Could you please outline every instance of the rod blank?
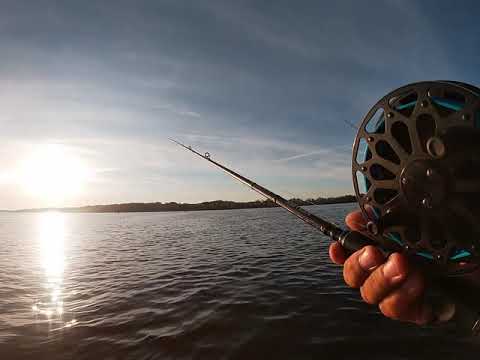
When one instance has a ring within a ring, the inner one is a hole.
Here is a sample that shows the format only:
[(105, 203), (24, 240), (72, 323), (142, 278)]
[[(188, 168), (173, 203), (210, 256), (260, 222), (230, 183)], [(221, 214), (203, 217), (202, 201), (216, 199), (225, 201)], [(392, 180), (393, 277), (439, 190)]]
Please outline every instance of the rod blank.
[(319, 217), (297, 206), (293, 206), (289, 204), (288, 200), (256, 183), (236, 172), (217, 162), (212, 159), (209, 152), (202, 154), (195, 150), (191, 147), (169, 137), (169, 140), (191, 152), (221, 169), (232, 177), (273, 202), (299, 218), (303, 221), (335, 240), (340, 240), (345, 231), (334, 224)]

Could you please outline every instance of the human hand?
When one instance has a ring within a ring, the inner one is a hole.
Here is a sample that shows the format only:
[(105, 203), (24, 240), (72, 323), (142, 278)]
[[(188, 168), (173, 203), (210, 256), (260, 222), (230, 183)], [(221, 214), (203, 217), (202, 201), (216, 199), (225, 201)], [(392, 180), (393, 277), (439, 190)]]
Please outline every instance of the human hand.
[[(367, 246), (352, 254), (348, 258), (342, 246), (338, 243), (331, 243), (329, 251), (330, 256), (333, 262), (344, 265), (343, 272), (345, 282), (352, 288), (359, 288), (364, 301), (373, 305), (378, 305), (379, 309), (386, 317), (397, 320), (415, 323), (422, 326), (434, 320), (439, 320), (438, 315), (433, 314), (432, 305), (425, 301), (425, 278), (419, 271), (409, 264), (407, 259), (403, 254), (395, 253), (386, 258), (379, 249), (373, 246)], [(361, 212), (357, 211), (349, 214), (346, 218), (346, 225), (353, 230), (364, 231), (366, 222)]]

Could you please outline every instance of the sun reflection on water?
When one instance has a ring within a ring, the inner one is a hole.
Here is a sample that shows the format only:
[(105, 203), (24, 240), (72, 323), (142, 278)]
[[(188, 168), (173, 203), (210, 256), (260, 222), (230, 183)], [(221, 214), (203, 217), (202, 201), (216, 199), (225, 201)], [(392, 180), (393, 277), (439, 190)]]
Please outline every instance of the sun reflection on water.
[(64, 320), (64, 305), (63, 282), (63, 277), (65, 265), (65, 254), (64, 250), (65, 236), (65, 214), (54, 212), (47, 213), (39, 214), (38, 221), (38, 239), (40, 262), (45, 274), (45, 282), (43, 285), (45, 292), (37, 302), (32, 305), (32, 310), (37, 317), (40, 316), (52, 323), (54, 322), (62, 327), (71, 327), (77, 323), (76, 319)]

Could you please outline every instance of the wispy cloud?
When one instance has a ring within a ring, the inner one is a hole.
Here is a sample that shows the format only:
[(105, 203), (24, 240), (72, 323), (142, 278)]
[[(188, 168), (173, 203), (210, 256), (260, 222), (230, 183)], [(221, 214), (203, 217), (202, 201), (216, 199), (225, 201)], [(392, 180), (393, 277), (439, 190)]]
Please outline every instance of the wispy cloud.
[(197, 118), (201, 118), (201, 116), (198, 112), (190, 111), (178, 111), (178, 114), (187, 116)]
[(293, 160), (301, 159), (302, 158), (310, 157), (313, 155), (317, 155), (324, 154), (327, 152), (324, 150), (320, 150), (318, 151), (314, 151), (296, 155), (279, 159), (275, 160), (275, 162), (287, 162)]

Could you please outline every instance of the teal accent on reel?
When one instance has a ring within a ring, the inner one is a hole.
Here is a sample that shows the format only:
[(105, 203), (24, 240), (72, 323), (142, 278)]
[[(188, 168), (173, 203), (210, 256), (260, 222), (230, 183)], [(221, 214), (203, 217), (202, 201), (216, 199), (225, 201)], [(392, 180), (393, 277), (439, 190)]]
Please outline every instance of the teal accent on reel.
[(388, 238), (396, 243), (401, 246), (404, 246), (404, 243), (402, 242), (400, 234), (395, 232), (391, 232), (387, 234), (387, 236)]
[(442, 98), (436, 97), (432, 97), (432, 101), (436, 104), (445, 108), (450, 109), (448, 110), (458, 111), (464, 108), (464, 104), (462, 103), (451, 100), (447, 100)]
[(416, 255), (426, 258), (430, 260), (433, 260), (434, 259), (433, 255), (428, 252), (424, 251), (420, 251), (416, 252)]
[[(443, 98), (435, 97), (431, 97), (432, 101), (436, 104), (450, 110), (457, 111), (463, 109), (464, 105), (463, 103), (445, 99)], [(411, 102), (404, 104), (399, 105), (394, 108), (397, 110), (402, 110), (411, 108), (415, 106), (417, 102), (416, 100)]]
[(399, 105), (394, 108), (397, 110), (402, 110), (410, 108), (415, 106), (415, 105), (417, 101), (416, 100), (405, 104), (403, 104)]
[(463, 258), (465, 258), (471, 256), (471, 253), (468, 251), (464, 249), (456, 249), (452, 256), (449, 258), (452, 260), (457, 260)]
[(361, 174), (361, 178), (357, 180), (361, 180), (358, 183), (359, 186), (361, 191), (364, 193), (367, 193), (371, 185), (369, 180), (368, 179), (365, 175)]

